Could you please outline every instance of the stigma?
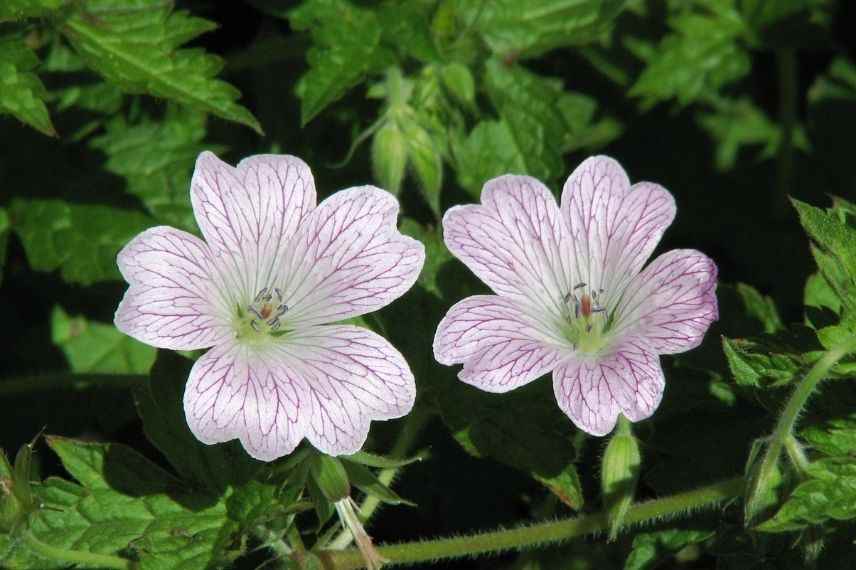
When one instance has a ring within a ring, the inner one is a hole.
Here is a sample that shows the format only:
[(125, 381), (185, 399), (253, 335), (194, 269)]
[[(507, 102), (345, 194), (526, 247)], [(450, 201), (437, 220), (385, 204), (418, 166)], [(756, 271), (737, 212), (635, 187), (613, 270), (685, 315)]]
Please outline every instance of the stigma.
[(588, 353), (596, 352), (606, 344), (606, 335), (608, 324), (607, 310), (601, 305), (601, 297), (605, 290), (601, 288), (593, 288), (582, 282), (577, 284), (564, 296), (562, 305), (564, 321), (563, 329), (565, 337), (575, 350)]
[(265, 287), (259, 291), (252, 303), (245, 307), (250, 318), (249, 325), (257, 333), (276, 331), (280, 329), (281, 325), (281, 318), (289, 309), (288, 305), (283, 301), (283, 296), (280, 289)]

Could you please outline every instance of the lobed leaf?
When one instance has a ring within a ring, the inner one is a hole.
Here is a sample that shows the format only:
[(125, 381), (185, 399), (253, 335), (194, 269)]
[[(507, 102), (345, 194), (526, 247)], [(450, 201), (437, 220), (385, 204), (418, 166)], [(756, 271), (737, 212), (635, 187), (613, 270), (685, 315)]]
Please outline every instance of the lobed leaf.
[[(27, 46), (23, 37), (9, 36), (0, 38), (0, 96), (0, 114), (10, 114), (48, 136), (57, 136), (44, 101), (47, 95), (47, 91), (38, 76), (33, 71), (39, 66), (39, 60), (35, 53)], [(0, 21), (2, 21), (2, 12), (0, 12)]]

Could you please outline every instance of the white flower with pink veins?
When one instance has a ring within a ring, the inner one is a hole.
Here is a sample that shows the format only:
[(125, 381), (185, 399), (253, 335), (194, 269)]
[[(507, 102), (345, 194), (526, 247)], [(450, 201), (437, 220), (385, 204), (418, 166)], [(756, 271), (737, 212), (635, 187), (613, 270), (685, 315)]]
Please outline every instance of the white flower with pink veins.
[(423, 244), (397, 232), (398, 201), (390, 194), (371, 185), (341, 190), (317, 205), (312, 172), (302, 160), (288, 155), (257, 155), (241, 161), (235, 169), (206, 151), (197, 160), (191, 186), (192, 206), (204, 239), (164, 225), (152, 228), (135, 237), (118, 255), (119, 268), (130, 286), (116, 311), (115, 324), (123, 332), (154, 347), (178, 350), (211, 349), (193, 364), (183, 402), (188, 423), (197, 438), (208, 445), (238, 438), (251, 456), (268, 461), (290, 453), (304, 437), (319, 450), (332, 455), (356, 453), (366, 440), (371, 420), (393, 419), (409, 413), (415, 400), (415, 381), (406, 360), (388, 341), (363, 327), (334, 323), (380, 309), (405, 293), (414, 283), (424, 262)]
[(497, 294), (471, 296), (453, 306), (439, 325), (434, 342), (434, 356), (442, 364), (464, 363), (458, 378), (488, 392), (507, 392), (552, 371), (554, 392), (560, 407), (580, 429), (598, 437), (611, 432), (620, 413), (635, 422), (651, 416), (661, 402), (665, 381), (658, 355), (684, 352), (698, 346), (711, 323), (719, 317), (715, 290), (718, 269), (712, 260), (698, 251), (687, 249), (668, 251), (642, 269), (677, 212), (673, 196), (661, 186), (643, 181), (632, 186), (619, 162), (601, 155), (587, 159), (571, 174), (564, 186), (560, 206), (542, 183), (532, 177), (505, 175), (485, 183), (480, 205), (457, 206), (447, 211), (443, 219), (444, 239), (449, 249)]

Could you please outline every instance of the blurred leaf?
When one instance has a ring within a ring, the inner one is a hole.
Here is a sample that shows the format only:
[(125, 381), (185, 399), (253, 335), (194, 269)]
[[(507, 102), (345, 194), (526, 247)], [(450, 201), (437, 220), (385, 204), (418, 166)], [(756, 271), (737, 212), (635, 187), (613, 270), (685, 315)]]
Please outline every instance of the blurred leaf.
[(762, 323), (764, 328), (764, 333), (775, 333), (785, 328), (783, 324), (774, 301), (768, 296), (762, 295), (758, 290), (751, 286), (744, 283), (737, 283), (736, 290), (746, 308), (747, 313)]
[(586, 45), (602, 39), (610, 29), (612, 22), (625, 6), (627, 0), (534, 0), (523, 3), (513, 0), (495, 0), (490, 2), (473, 1), (467, 3), (466, 20), (471, 21), (492, 51), (500, 56), (517, 57), (535, 57), (558, 47)]
[(525, 159), (518, 147), (508, 124), (504, 121), (482, 121), (477, 124), (465, 139), (461, 140), (453, 147), (458, 167), (457, 171), (459, 184), (468, 190), (473, 199), (479, 199), (482, 186), (490, 179), (505, 173), (522, 173), (527, 171)]
[(734, 0), (695, 0), (694, 2), (682, 3), (678, 13), (669, 18), (670, 33), (656, 46), (637, 40), (625, 40), (628, 47), (647, 65), (629, 92), (633, 96), (640, 97), (645, 107), (675, 98), (680, 105), (687, 105), (699, 99), (706, 99), (717, 93), (725, 86), (745, 75), (750, 69), (749, 55), (739, 41), (746, 32), (746, 26), (734, 4)]
[(453, 62), (445, 65), (440, 68), (440, 74), (443, 84), (452, 96), (465, 106), (472, 107), (475, 105), (475, 81), (468, 67), (462, 64)]
[(89, 66), (129, 93), (143, 93), (173, 101), (246, 125), (261, 133), (261, 127), (251, 112), (234, 101), (241, 95), (233, 86), (215, 78), (224, 65), (219, 58), (198, 48), (179, 49), (181, 45), (216, 27), (214, 22), (192, 16), (184, 11), (173, 11), (171, 2), (156, 0), (87, 0), (64, 22), (63, 32)]
[(802, 436), (813, 449), (830, 456), (856, 456), (856, 414), (852, 414), (844, 418), (831, 419), (819, 425), (810, 426), (802, 430)]
[(138, 197), (158, 222), (194, 232), (197, 228), (190, 201), (190, 181), (196, 158), (204, 149), (220, 153), (224, 147), (203, 144), (206, 133), (206, 120), (204, 114), (171, 105), (162, 121), (143, 118), (133, 125), (122, 117), (116, 117), (107, 123), (106, 132), (91, 140), (92, 147), (102, 151), (108, 156), (105, 169), (126, 179), (128, 192)]
[(389, 121), (378, 129), (372, 139), (372, 164), (374, 176), (378, 181), (381, 187), (394, 194), (399, 194), (407, 165), (408, 153), (407, 143), (400, 127), (395, 121)]
[(91, 321), (81, 316), (71, 317), (59, 306), (54, 306), (51, 317), (51, 340), (55, 345), (60, 347), (68, 360), (72, 372), (79, 373), (130, 374), (146, 374), (154, 363), (156, 355), (156, 349), (140, 342), (118, 331), (114, 326)]
[(72, 204), (58, 200), (18, 200), (12, 201), (9, 212), (12, 227), (22, 243), (31, 267), (39, 271), (52, 271), (60, 268), (62, 278), (68, 282), (89, 285), (96, 282), (121, 279), (116, 263), (116, 254), (134, 236), (154, 224), (150, 218), (138, 212), (97, 205), (84, 205)]
[(120, 109), (123, 101), (123, 94), (120, 88), (89, 71), (83, 59), (65, 42), (57, 35), (51, 43), (43, 62), (42, 69), (45, 73), (50, 74), (50, 82), (54, 85), (49, 94), (49, 100), (55, 103), (58, 110), (62, 111), (75, 107), (96, 113), (108, 115), (117, 113)]
[(831, 520), (846, 521), (856, 518), (856, 459), (829, 458), (813, 462), (808, 467), (809, 479), (796, 487), (785, 503), (773, 517), (758, 526), (758, 530), (766, 532), (787, 532), (801, 529), (809, 525), (824, 524)]
[[(33, 71), (39, 64), (38, 56), (26, 45), (24, 38), (12, 36), (8, 37), (0, 37), (0, 86), (0, 114), (11, 114), (48, 136), (57, 136), (44, 101), (48, 93), (41, 81)], [(2, 20), (2, 12), (0, 12), (0, 20)]]
[(57, 10), (71, 0), (5, 0), (0, 6), (0, 22), (19, 20), (27, 18), (47, 16), (50, 12)]
[(436, 8), (436, 0), (384, 0), (380, 4), (377, 15), (382, 32), (383, 42), (393, 48), (420, 61), (427, 63), (439, 60), (440, 56), (434, 43), (430, 26), (432, 14)]
[(429, 132), (416, 121), (405, 120), (401, 123), (402, 133), (408, 147), (408, 161), (414, 171), (416, 178), (429, 206), (436, 215), (440, 216), (440, 196), (443, 180), (443, 167), (442, 156)]
[[(747, 98), (733, 99), (717, 99), (713, 102), (713, 110), (699, 115), (698, 120), (703, 129), (717, 142), (716, 165), (719, 170), (731, 170), (735, 165), (740, 152), (745, 146), (763, 146), (759, 158), (768, 159), (774, 157), (780, 143), (782, 131), (781, 126), (770, 120), (765, 113)], [(798, 126), (794, 134), (794, 146), (803, 151), (808, 151), (809, 142), (803, 129)]]
[(300, 6), (289, 12), (289, 21), (296, 31), (309, 31), (314, 42), (307, 54), (309, 69), (298, 82), (297, 93), (301, 100), (301, 122), (304, 126), (326, 107), (340, 98), (350, 89), (365, 79), (370, 73), (383, 69), (392, 61), (389, 52), (381, 48), (381, 27), (376, 14), (370, 10), (356, 7), (346, 0), (305, 0)]
[(186, 423), (183, 404), (183, 393), (192, 363), (182, 357), (166, 351), (161, 351), (151, 373), (149, 382), (134, 391), (135, 400), (146, 436), (166, 457), (178, 473), (192, 484), (220, 494), (230, 487), (240, 485), (251, 478), (260, 464), (248, 456), (237, 441), (213, 445), (205, 445), (195, 438)]
[(438, 274), (441, 267), (452, 258), (443, 241), (438, 227), (423, 227), (415, 221), (409, 218), (403, 218), (400, 225), (401, 232), (422, 242), (426, 249), (425, 264), (416, 281), (427, 291), (439, 297), (443, 296), (438, 280)]
[(715, 536), (715, 530), (698, 530), (668, 529), (660, 531), (639, 533), (634, 537), (631, 551), (625, 562), (624, 570), (646, 570), (660, 566), (663, 562), (671, 558), (684, 549), (693, 545), (701, 543)]
[(572, 509), (579, 511), (581, 510), (585, 502), (581, 483), (577, 469), (573, 464), (567, 464), (558, 474), (549, 476), (544, 476), (534, 473), (533, 477), (553, 493), (563, 503)]
[(90, 552), (138, 557), (140, 570), (175, 568), (203, 570), (220, 559), (223, 548), (223, 537), (231, 528), (223, 501), (207, 507), (200, 506), (194, 496), (177, 494), (176, 480), (132, 449), (118, 444), (91, 443), (54, 437), (47, 440), (67, 469), (81, 484), (54, 478), (48, 479), (37, 490), (45, 506), (33, 519), (31, 528), (36, 537), (53, 546)]

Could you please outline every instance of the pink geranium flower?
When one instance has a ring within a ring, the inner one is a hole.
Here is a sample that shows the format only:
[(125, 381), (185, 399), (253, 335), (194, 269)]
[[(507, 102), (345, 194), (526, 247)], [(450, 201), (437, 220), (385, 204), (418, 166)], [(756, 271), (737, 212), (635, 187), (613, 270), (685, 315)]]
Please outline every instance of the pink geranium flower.
[(452, 307), (438, 327), (434, 342), (434, 357), (443, 364), (464, 363), (458, 378), (488, 392), (507, 392), (552, 371), (554, 390), (559, 406), (579, 428), (593, 435), (609, 434), (621, 413), (634, 422), (649, 417), (660, 404), (665, 382), (658, 355), (683, 352), (699, 345), (710, 324), (719, 317), (715, 294), (717, 269), (712, 259), (693, 249), (672, 250), (642, 268), (676, 214), (675, 202), (670, 193), (657, 184), (642, 182), (632, 185), (618, 161), (602, 156), (587, 159), (571, 174), (564, 187), (560, 206), (545, 186), (532, 177), (507, 175), (486, 182), (479, 205), (458, 206), (447, 211), (443, 219), (444, 239), (450, 251), (462, 261), (497, 294), (470, 296)]
[(361, 449), (372, 421), (399, 417), (411, 411), (415, 395), (414, 377), (401, 354), (383, 338), (367, 329), (345, 324), (329, 324), (378, 310), (411, 288), (424, 262), (424, 246), (396, 231), (398, 203), (391, 194), (369, 185), (340, 191), (317, 205), (313, 177), (306, 163), (293, 156), (263, 155), (248, 157), (234, 168), (205, 151), (198, 159), (190, 187), (194, 213), (205, 240), (171, 227), (153, 227), (134, 238), (118, 255), (119, 268), (130, 286), (116, 312), (115, 323), (122, 332), (155, 347), (179, 350), (212, 348), (193, 365), (183, 402), (188, 423), (196, 437), (208, 445), (238, 438), (251, 456), (268, 461), (291, 452), (305, 436), (318, 449), (329, 454), (349, 454)]

